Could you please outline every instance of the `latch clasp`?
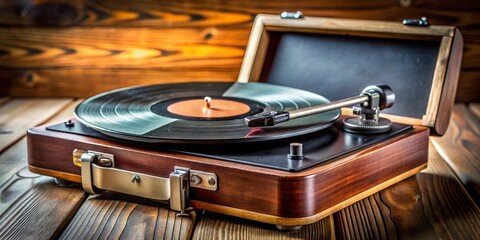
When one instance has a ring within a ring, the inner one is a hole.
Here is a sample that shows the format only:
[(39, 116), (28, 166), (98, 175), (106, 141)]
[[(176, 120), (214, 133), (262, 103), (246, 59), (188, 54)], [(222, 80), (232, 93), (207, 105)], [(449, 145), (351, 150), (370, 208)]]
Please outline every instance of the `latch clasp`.
[(77, 166), (81, 167), (82, 186), (85, 191), (92, 194), (97, 194), (107, 190), (158, 200), (170, 200), (170, 209), (181, 212), (177, 216), (189, 216), (188, 212), (193, 208), (189, 208), (189, 197), (190, 187), (195, 188), (199, 188), (211, 191), (216, 191), (218, 186), (218, 180), (216, 174), (208, 172), (193, 170), (187, 168), (175, 166), (174, 171), (170, 174), (168, 178), (154, 176), (115, 168), (114, 155), (93, 151), (87, 151), (75, 149), (73, 152), (73, 163)]
[(177, 216), (189, 216), (188, 212), (189, 196), (189, 189), (190, 173), (190, 169), (187, 168), (175, 167), (175, 171), (170, 174), (170, 187), (171, 191), (170, 202), (170, 206), (172, 210), (181, 211)]

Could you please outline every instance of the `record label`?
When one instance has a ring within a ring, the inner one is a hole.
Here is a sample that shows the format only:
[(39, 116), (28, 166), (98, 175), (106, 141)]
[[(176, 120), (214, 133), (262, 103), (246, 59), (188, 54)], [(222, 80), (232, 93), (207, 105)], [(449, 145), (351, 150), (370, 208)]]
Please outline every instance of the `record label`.
[(246, 104), (237, 101), (221, 99), (214, 98), (209, 101), (202, 99), (194, 99), (181, 101), (174, 103), (167, 107), (167, 111), (173, 114), (189, 117), (208, 120), (214, 118), (219, 118), (232, 117), (242, 115), (247, 113), (250, 111), (250, 107)]

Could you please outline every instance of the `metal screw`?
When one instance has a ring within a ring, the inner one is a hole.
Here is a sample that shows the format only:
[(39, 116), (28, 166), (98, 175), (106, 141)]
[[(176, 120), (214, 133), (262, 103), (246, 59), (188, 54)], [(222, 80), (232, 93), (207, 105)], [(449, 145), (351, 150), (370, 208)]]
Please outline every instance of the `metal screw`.
[(190, 182), (195, 185), (198, 185), (202, 182), (202, 178), (197, 175), (193, 174), (190, 178)]
[(98, 164), (101, 166), (106, 167), (111, 167), (112, 165), (112, 160), (108, 158), (101, 158), (98, 160)]
[(141, 179), (139, 175), (133, 175), (131, 182), (132, 183), (140, 183), (141, 181)]
[(216, 184), (216, 182), (214, 178), (209, 178), (208, 183), (212, 186)]

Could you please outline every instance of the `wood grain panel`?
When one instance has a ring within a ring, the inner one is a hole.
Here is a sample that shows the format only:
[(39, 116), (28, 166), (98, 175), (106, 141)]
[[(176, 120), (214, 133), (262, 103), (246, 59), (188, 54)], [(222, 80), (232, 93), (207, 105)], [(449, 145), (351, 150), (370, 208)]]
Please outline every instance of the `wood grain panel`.
[(480, 133), (480, 118), (473, 112), (463, 104), (456, 104), (453, 113), (448, 130), (444, 137), (438, 138), (432, 138), (432, 142), (442, 156), (450, 166), (461, 181), (475, 198), (477, 202), (480, 200)]
[(13, 99), (1, 105), (0, 106), (0, 152), (1, 152), (26, 134), (27, 128), (35, 126), (44, 122), (61, 109), (71, 102), (71, 99), (23, 99)]
[(243, 56), (243, 49), (248, 39), (248, 29), (195, 29), (191, 28), (181, 29), (114, 28), (69, 28), (60, 30), (55, 28), (2, 28), (0, 32), (0, 51), (8, 54), (0, 54), (1, 68), (14, 69), (23, 69), (27, 68), (38, 69), (63, 68), (120, 68), (149, 69), (194, 68), (201, 69), (207, 66), (212, 69), (236, 66), (241, 62), (237, 60)]
[(190, 236), (195, 218), (195, 213), (190, 217), (177, 217), (175, 211), (169, 210), (168, 206), (160, 206), (156, 203), (145, 200), (138, 202), (139, 198), (133, 198), (118, 194), (112, 194), (107, 193), (89, 197), (79, 210), (60, 237), (60, 239), (152, 239), (190, 239)]
[(399, 20), (411, 16), (416, 17), (426, 15), (440, 22), (463, 24), (470, 22), (468, 13), (474, 14), (480, 7), (477, 1), (471, 0), (460, 3), (451, 0), (439, 1), (397, 1), (371, 0), (359, 2), (352, 0), (338, 2), (324, 1), (308, 1), (294, 2), (275, 0), (264, 2), (259, 2), (252, 0), (245, 1), (237, 0), (224, 2), (210, 1), (194, 1), (184, 0), (172, 2), (167, 0), (157, 1), (140, 0), (133, 4), (127, 0), (119, 1), (112, 0), (99, 2), (91, 0), (86, 1), (82, 0), (71, 1), (61, 0), (47, 0), (35, 2), (23, 2), (7, 0), (1, 0), (0, 5), (0, 12), (4, 14), (0, 18), (0, 24), (6, 25), (35, 26), (103, 26), (107, 25), (124, 26), (177, 27), (185, 26), (234, 25), (251, 21), (253, 15), (260, 13), (278, 14), (283, 11), (287, 10), (291, 11), (300, 10), (309, 15), (369, 19), (395, 19)]
[(307, 225), (296, 231), (282, 231), (276, 230), (275, 226), (243, 219), (232, 217), (228, 217), (224, 215), (214, 213), (206, 212), (199, 221), (196, 226), (192, 239), (196, 240), (209, 239), (279, 239), (283, 240), (294, 239), (335, 239), (335, 235), (332, 217), (327, 217), (313, 224)]
[[(480, 4), (472, 0), (459, 2), (451, 0), (438, 1), (408, 0), (389, 1), (381, 0), (332, 2), (328, 1), (281, 1), (277, 0), (258, 2), (253, 0), (220, 2), (211, 0), (199, 1), (182, 0), (173, 2), (165, 0), (159, 1), (141, 0), (134, 3), (124, 0), (118, 1), (60, 0), (24, 1), (0, 0), (0, 32), (0, 80), (4, 81), (6, 88), (0, 94), (16, 96), (90, 96), (94, 93), (131, 85), (131, 75), (137, 84), (160, 82), (199, 80), (215, 80), (232, 81), (236, 80), (246, 42), (254, 16), (259, 13), (278, 14), (285, 10), (302, 10), (306, 15), (341, 18), (400, 21), (405, 18), (416, 18), (427, 15), (433, 24), (455, 25), (460, 27), (466, 42), (463, 70), (470, 73), (463, 74), (458, 90), (457, 101), (480, 101), (476, 84), (480, 76), (478, 65), (480, 52), (480, 10)], [(90, 92), (75, 88), (77, 81), (89, 86), (96, 85), (104, 86)], [(48, 91), (45, 87), (46, 79), (41, 82), (34, 76), (48, 76)], [(105, 68), (109, 70), (91, 73), (92, 68)], [(29, 88), (20, 88), (27, 84)]]
[(82, 69), (51, 69), (47, 70), (7, 71), (3, 73), (3, 84), (8, 85), (0, 90), (0, 95), (33, 96), (39, 97), (52, 96), (69, 97), (73, 96), (78, 97), (88, 97), (113, 89), (143, 84), (168, 83), (200, 81), (232, 81), (237, 77), (235, 71), (227, 69), (211, 70), (200, 69), (198, 70), (173, 69), (88, 69), (88, 68)]

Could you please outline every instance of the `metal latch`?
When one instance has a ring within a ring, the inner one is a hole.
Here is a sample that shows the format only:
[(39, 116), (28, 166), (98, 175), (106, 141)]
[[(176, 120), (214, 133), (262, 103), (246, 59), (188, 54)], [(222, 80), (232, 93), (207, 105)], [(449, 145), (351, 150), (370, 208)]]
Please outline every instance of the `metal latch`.
[(92, 194), (97, 194), (107, 190), (158, 200), (170, 200), (170, 206), (172, 210), (180, 211), (179, 216), (188, 216), (189, 206), (189, 188), (200, 188), (212, 191), (216, 191), (218, 187), (218, 180), (216, 174), (207, 172), (193, 170), (181, 167), (175, 167), (174, 171), (170, 174), (169, 178), (164, 178), (115, 168), (114, 155), (93, 151), (87, 151), (75, 149), (73, 152), (73, 161), (75, 165), (81, 167), (82, 186), (85, 191)]
[(303, 13), (301, 11), (291, 12), (290, 12), (285, 11), (281, 13), (280, 16), (283, 19), (299, 19), (303, 18)]
[(186, 168), (175, 167), (175, 171), (170, 174), (170, 188), (176, 190), (171, 192), (170, 205), (171, 209), (181, 212), (176, 216), (187, 216), (190, 214), (186, 213), (189, 197), (189, 173), (190, 169)]

